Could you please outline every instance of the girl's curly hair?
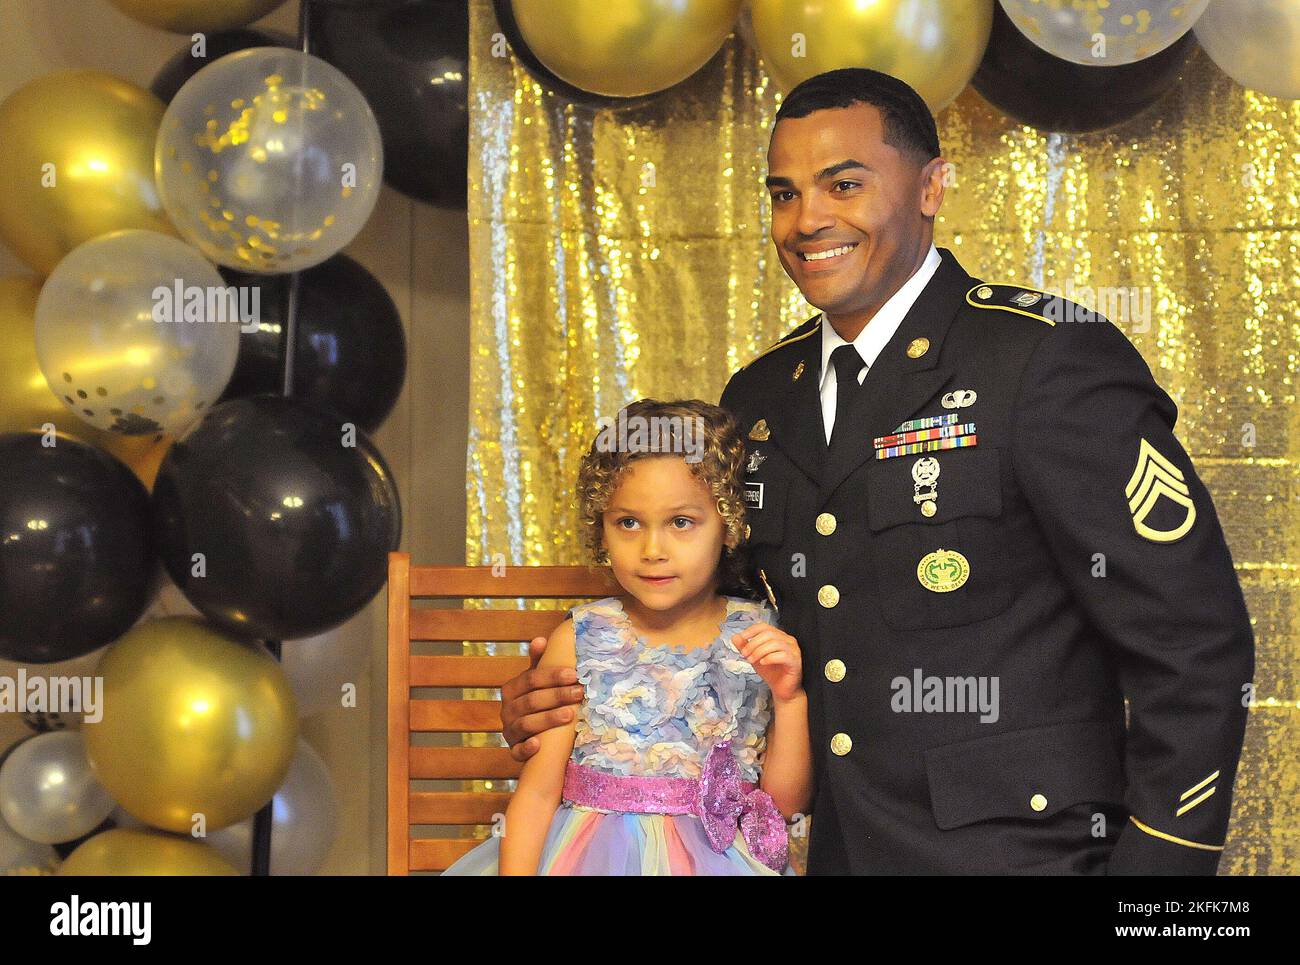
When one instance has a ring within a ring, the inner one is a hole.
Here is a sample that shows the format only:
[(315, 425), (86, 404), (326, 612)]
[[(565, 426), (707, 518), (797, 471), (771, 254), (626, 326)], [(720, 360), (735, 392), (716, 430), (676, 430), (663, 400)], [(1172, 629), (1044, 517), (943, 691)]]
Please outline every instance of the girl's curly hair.
[[(737, 421), (727, 410), (697, 399), (666, 402), (643, 398), (626, 406), (609, 429), (602, 429), (582, 458), (578, 475), (582, 538), (592, 564), (607, 565), (608, 555), (603, 543), (603, 515), (626, 469), (637, 460), (653, 456), (693, 456), (685, 461), (689, 471), (709, 488), (724, 523), (724, 548), (719, 561), (719, 587), (722, 592), (742, 591), (751, 596), (754, 589), (748, 577), (744, 549), (745, 512), (742, 468), (745, 458), (745, 447)], [(625, 419), (627, 425), (656, 426), (663, 430), (643, 433), (644, 445), (609, 445), (609, 437)], [(692, 434), (692, 450), (681, 436), (684, 431)]]

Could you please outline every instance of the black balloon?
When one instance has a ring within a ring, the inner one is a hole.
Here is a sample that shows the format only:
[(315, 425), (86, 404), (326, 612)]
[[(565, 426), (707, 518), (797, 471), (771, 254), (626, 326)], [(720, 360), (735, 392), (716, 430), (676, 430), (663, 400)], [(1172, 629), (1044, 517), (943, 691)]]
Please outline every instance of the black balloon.
[(982, 61), (971, 83), (986, 100), (1014, 119), (1046, 131), (1077, 133), (1098, 130), (1129, 120), (1151, 106), (1178, 81), (1180, 73), (1196, 45), (1191, 30), (1167, 49), (1143, 60), (1122, 66), (1090, 66), (1075, 64), (1047, 53), (1022, 34), (1001, 8), (995, 4), (992, 33)]
[(84, 655), (116, 639), (137, 621), (148, 604), (157, 566), (149, 546), (149, 507), (147, 490), (127, 467), (103, 451), (60, 434), (52, 447), (44, 446), (41, 432), (0, 434), (0, 657), (21, 662), (52, 663)]
[(600, 109), (637, 107), (645, 104), (653, 95), (629, 98), (606, 97), (579, 88), (564, 81), (547, 68), (531, 50), (523, 37), (513, 12), (512, 0), (493, 0), (494, 11), (501, 31), (515, 55), (534, 79), (545, 89), (569, 101), (588, 107)]
[(169, 103), (184, 84), (202, 68), (222, 57), (246, 49), (269, 46), (295, 47), (296, 39), (282, 32), (243, 28), (228, 31), (216, 32), (206, 35), (205, 57), (194, 57), (191, 45), (186, 45), (165, 64), (154, 78), (150, 90), (165, 103)]
[[(391, 411), (403, 388), (406, 370), (405, 336), (398, 309), (382, 284), (362, 266), (345, 255), (338, 255), (300, 274), (292, 397), (329, 409), (370, 433), (376, 431)], [(264, 393), (279, 393), (282, 387), (289, 276), (252, 275), (226, 269), (221, 272), (228, 284), (259, 289), (259, 328), (241, 334), (238, 364), (222, 400)]]
[(312, 52), (337, 67), (359, 87), (376, 115), (383, 139), (385, 180), (400, 192), (438, 206), (459, 209), (466, 207), (468, 152), (468, 13), (465, 0), (410, 0), (399, 4), (384, 2), (377, 5), (315, 4), (309, 9), (308, 26)]
[(386, 582), (387, 554), (399, 546), (402, 514), (394, 478), (379, 452), (361, 431), (348, 438), (335, 415), (295, 400), (266, 395), (221, 402), (172, 446), (161, 465), (153, 492), (153, 529), (156, 546), (169, 575), (193, 605), (212, 622), (235, 635), (281, 640), (312, 636), (337, 626), (362, 609)]

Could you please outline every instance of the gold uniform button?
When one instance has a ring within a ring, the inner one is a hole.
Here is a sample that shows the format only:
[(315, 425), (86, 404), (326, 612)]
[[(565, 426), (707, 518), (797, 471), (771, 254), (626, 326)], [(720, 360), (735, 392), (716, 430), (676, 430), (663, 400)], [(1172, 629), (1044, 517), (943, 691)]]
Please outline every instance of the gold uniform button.
[(837, 733), (832, 738), (830, 744), (832, 752), (838, 756), (845, 756), (852, 750), (852, 741), (848, 734), (842, 733)]
[(1041, 794), (1035, 794), (1031, 797), (1030, 806), (1035, 812), (1040, 812), (1046, 809), (1048, 803), (1046, 797)]
[(821, 513), (816, 517), (815, 526), (816, 530), (820, 535), (829, 536), (835, 532), (837, 525), (836, 517), (830, 513)]
[(927, 352), (930, 345), (928, 338), (920, 337), (911, 341), (907, 347), (906, 352), (909, 358), (915, 359), (923, 356)]
[(828, 584), (820, 587), (817, 594), (817, 598), (820, 605), (825, 608), (832, 608), (836, 606), (840, 599), (840, 594), (837, 588), (833, 585)]
[(993, 293), (992, 289), (987, 286), (982, 286), (976, 290), (977, 297), (981, 299), (987, 299), (991, 297)]
[(834, 682), (839, 682), (844, 679), (846, 672), (846, 667), (843, 661), (836, 659), (832, 659), (826, 663), (824, 670), (824, 674), (827, 680)]

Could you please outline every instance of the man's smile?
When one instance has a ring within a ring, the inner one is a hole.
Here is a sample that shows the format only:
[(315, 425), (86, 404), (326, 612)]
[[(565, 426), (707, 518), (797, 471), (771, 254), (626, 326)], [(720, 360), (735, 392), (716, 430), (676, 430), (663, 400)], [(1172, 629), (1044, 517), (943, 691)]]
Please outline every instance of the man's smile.
[(832, 270), (839, 267), (846, 262), (851, 254), (859, 245), (858, 241), (827, 248), (806, 248), (797, 250), (796, 255), (804, 271), (809, 272), (819, 272)]

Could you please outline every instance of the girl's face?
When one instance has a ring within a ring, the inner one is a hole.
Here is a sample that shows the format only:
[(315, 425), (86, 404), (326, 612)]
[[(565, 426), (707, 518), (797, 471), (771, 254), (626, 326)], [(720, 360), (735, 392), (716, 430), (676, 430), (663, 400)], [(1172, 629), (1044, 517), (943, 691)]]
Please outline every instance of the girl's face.
[(718, 564), (725, 540), (725, 524), (708, 486), (691, 474), (684, 459), (678, 456), (655, 456), (637, 460), (626, 467), (603, 515), (603, 536), (612, 569), (620, 584), (647, 608), (665, 611), (716, 593)]

